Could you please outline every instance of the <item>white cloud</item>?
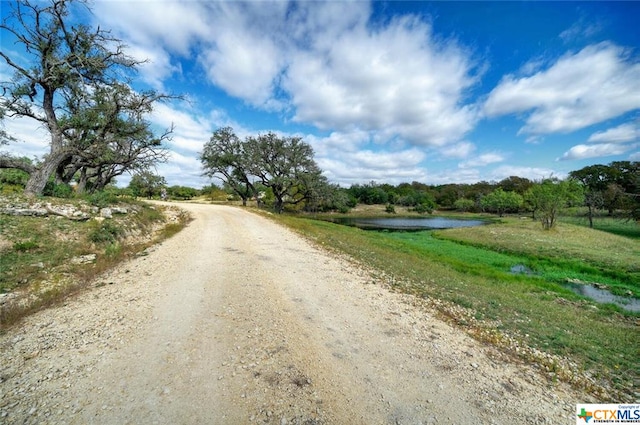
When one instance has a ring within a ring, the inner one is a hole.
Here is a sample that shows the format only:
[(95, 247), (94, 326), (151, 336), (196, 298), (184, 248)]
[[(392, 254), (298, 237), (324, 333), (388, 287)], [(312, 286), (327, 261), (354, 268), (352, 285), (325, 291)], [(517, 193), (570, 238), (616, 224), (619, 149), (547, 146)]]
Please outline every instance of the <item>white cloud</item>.
[(471, 107), (462, 105), (465, 91), (476, 82), (471, 74), (472, 64), (466, 52), (453, 43), (437, 42), (432, 36), (430, 26), (414, 17), (404, 17), (391, 21), (387, 26), (371, 30), (361, 26), (345, 32), (324, 51), (295, 52), (283, 81), (283, 86), (289, 94), (295, 110), (294, 121), (312, 123), (321, 129), (336, 128), (342, 131), (361, 130), (378, 132), (388, 139), (398, 136), (415, 145), (438, 146), (457, 141), (474, 127), (476, 120), (475, 112)]
[(459, 168), (466, 168), (483, 167), (495, 163), (501, 162), (505, 160), (504, 156), (499, 153), (489, 153), (483, 154), (466, 161), (459, 164)]
[(154, 46), (163, 46), (169, 51), (184, 56), (188, 55), (194, 43), (206, 37), (210, 32), (210, 18), (214, 11), (209, 7), (216, 3), (196, 2), (185, 2), (154, 0), (152, 1), (97, 1), (92, 4), (94, 19), (98, 20), (103, 26), (126, 36), (127, 42), (147, 47)]
[(179, 63), (172, 63), (170, 54), (160, 47), (156, 46), (130, 45), (127, 50), (127, 54), (141, 61), (146, 61), (138, 66), (139, 75), (144, 82), (157, 90), (164, 91), (165, 81), (175, 74), (181, 74), (182, 71)]
[(629, 145), (614, 143), (601, 143), (599, 144), (595, 144), (589, 145), (581, 144), (574, 146), (564, 153), (559, 160), (576, 160), (600, 157), (619, 155), (623, 154), (637, 147), (639, 145)]
[(162, 90), (165, 82), (173, 76), (182, 74), (180, 62), (175, 56), (188, 58), (191, 54), (191, 49), (211, 33), (208, 18), (209, 11), (206, 3), (196, 2), (182, 2), (155, 0), (153, 1), (97, 1), (92, 4), (94, 18), (101, 27), (110, 29), (116, 37), (126, 41), (126, 53), (139, 60), (148, 61), (139, 66), (140, 74), (143, 81), (157, 89)]
[(603, 142), (616, 143), (622, 143), (636, 141), (640, 138), (640, 130), (637, 123), (626, 123), (619, 126), (603, 131), (592, 134), (587, 141), (597, 143)]
[[(325, 145), (325, 149), (316, 155), (316, 161), (329, 180), (347, 186), (354, 183), (361, 183), (373, 180), (394, 183), (417, 180), (425, 177), (425, 173), (419, 164), (424, 160), (426, 155), (421, 149), (413, 148), (393, 152), (387, 151), (376, 151), (365, 149), (347, 151), (340, 149), (339, 145)], [(316, 140), (311, 144), (322, 146), (322, 142)], [(335, 136), (328, 141), (336, 140)]]
[(215, 46), (204, 53), (200, 59), (200, 63), (206, 70), (207, 75), (211, 81), (231, 95), (245, 100), (257, 106), (273, 105), (272, 97), (275, 87), (275, 80), (282, 67), (281, 55), (272, 41), (259, 35), (240, 32), (230, 32), (222, 35), (216, 39)]
[(484, 111), (488, 118), (514, 113), (528, 113), (525, 126), (520, 129), (520, 133), (536, 134), (563, 133), (570, 132), (620, 115), (627, 112), (640, 108), (640, 64), (630, 58), (630, 51), (609, 43), (602, 43), (586, 47), (578, 53), (565, 55), (547, 69), (529, 77), (517, 78), (511, 75), (505, 77), (491, 93), (484, 105)]
[(183, 72), (179, 58), (195, 58), (209, 81), (229, 94), (261, 109), (272, 111), (286, 111), (297, 122), (314, 125), (321, 129), (376, 132), (377, 140), (385, 141), (400, 138), (414, 145), (439, 146), (457, 142), (475, 126), (477, 114), (473, 107), (465, 104), (465, 92), (478, 81), (473, 72), (474, 64), (469, 54), (455, 42), (435, 38), (430, 25), (417, 16), (405, 15), (379, 25), (370, 25), (372, 10), (370, 2), (170, 2), (137, 2), (97, 2), (95, 15), (109, 27), (117, 30), (132, 45), (136, 56), (149, 57), (153, 64), (143, 68), (143, 77), (156, 88), (170, 77)]
[(355, 152), (362, 146), (367, 144), (370, 140), (371, 135), (367, 132), (362, 131), (340, 132), (331, 132), (327, 137), (321, 137), (310, 134), (305, 136), (304, 140), (312, 146), (316, 155), (320, 156), (335, 155), (340, 155), (346, 153)]
[(469, 142), (464, 141), (439, 148), (438, 151), (442, 156), (449, 158), (465, 158), (469, 156), (476, 149), (475, 145)]
[(193, 113), (193, 111), (184, 111), (168, 104), (157, 104), (154, 109), (151, 115), (151, 119), (157, 129), (162, 131), (174, 125), (174, 130), (172, 137), (171, 146), (180, 150), (195, 153), (200, 151), (204, 143), (208, 141), (214, 129), (214, 124), (205, 117)]
[(498, 167), (490, 172), (489, 176), (491, 181), (499, 181), (512, 176), (517, 176), (529, 179), (529, 180), (536, 181), (551, 177), (565, 178), (567, 176), (563, 173), (559, 173), (553, 169), (534, 167), (518, 166), (504, 165)]
[(362, 150), (349, 155), (351, 162), (358, 168), (366, 168), (370, 170), (400, 169), (415, 166), (424, 160), (425, 156), (423, 152), (417, 149), (410, 149), (405, 151), (395, 152), (376, 152), (368, 150)]
[(566, 30), (560, 33), (559, 36), (564, 42), (570, 42), (582, 38), (590, 38), (602, 31), (603, 26), (600, 22), (596, 22), (588, 21), (584, 18), (581, 18), (570, 27)]
[(33, 158), (38, 158), (50, 151), (50, 141), (51, 143), (50, 133), (41, 125), (32, 119), (28, 118), (14, 118), (6, 117), (1, 124), (8, 135), (16, 139), (16, 141), (11, 142), (7, 145), (0, 145), (0, 151), (7, 151), (13, 156)]

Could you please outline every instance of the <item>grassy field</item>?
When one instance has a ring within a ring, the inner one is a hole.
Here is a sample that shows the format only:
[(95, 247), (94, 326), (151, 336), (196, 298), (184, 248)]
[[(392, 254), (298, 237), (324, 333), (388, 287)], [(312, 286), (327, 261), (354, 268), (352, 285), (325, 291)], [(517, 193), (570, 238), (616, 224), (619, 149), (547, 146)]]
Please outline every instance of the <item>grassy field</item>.
[[(564, 223), (553, 231), (543, 231), (539, 223), (517, 218), (506, 219), (486, 226), (430, 232), (374, 232), (300, 217), (284, 216), (277, 219), (321, 245), (348, 255), (373, 270), (374, 279), (389, 284), (396, 290), (413, 294), (442, 313), (444, 317), (465, 329), (476, 337), (520, 358), (538, 365), (553, 379), (565, 380), (590, 391), (604, 401), (637, 401), (634, 384), (640, 376), (640, 315), (626, 312), (610, 305), (598, 305), (571, 292), (560, 284), (566, 278), (605, 283), (613, 289), (639, 294), (640, 242), (636, 239)], [(510, 267), (522, 263), (537, 273), (531, 276), (510, 273)]]
[(631, 294), (640, 298), (640, 241), (599, 230), (590, 229), (565, 222), (550, 231), (541, 231), (539, 223), (526, 219), (504, 219), (499, 225), (478, 227), (471, 230), (463, 229), (452, 229), (435, 233), (435, 237), (460, 244), (476, 247), (483, 251), (504, 253), (509, 257), (517, 258), (520, 263), (530, 268), (542, 278), (550, 282), (562, 283), (570, 279), (577, 279), (586, 282), (594, 282), (606, 285), (613, 292), (620, 295)]

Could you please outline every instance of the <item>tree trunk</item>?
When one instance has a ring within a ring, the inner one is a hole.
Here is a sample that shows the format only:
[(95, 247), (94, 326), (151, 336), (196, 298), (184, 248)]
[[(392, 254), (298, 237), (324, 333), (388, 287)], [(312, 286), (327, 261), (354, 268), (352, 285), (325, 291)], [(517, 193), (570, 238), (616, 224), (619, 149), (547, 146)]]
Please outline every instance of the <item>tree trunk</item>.
[(80, 169), (80, 175), (78, 181), (78, 185), (76, 189), (76, 192), (80, 194), (84, 194), (86, 193), (87, 183), (87, 179), (88, 179), (86, 170), (85, 166)]
[(55, 173), (58, 167), (64, 160), (68, 158), (69, 154), (60, 150), (59, 152), (53, 152), (46, 157), (40, 166), (35, 169), (31, 174), (29, 179), (25, 187), (24, 194), (30, 197), (34, 197), (42, 195), (45, 186), (50, 177)]
[(284, 202), (282, 198), (276, 196), (274, 207), (274, 209), (277, 214), (281, 214), (284, 208)]

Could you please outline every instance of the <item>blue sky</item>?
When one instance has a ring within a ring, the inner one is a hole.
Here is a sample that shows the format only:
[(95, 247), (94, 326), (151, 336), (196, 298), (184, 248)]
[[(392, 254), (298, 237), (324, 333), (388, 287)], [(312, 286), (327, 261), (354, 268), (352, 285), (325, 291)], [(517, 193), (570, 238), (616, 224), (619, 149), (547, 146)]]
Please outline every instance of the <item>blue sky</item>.
[[(591, 164), (640, 159), (640, 2), (339, 2), (291, 2), (106, 1), (92, 2), (93, 15), (76, 15), (80, 20), (109, 29), (129, 46), (128, 54), (149, 61), (140, 68), (137, 85), (183, 95), (189, 100), (159, 105), (150, 118), (159, 129), (175, 124), (170, 161), (156, 169), (169, 183), (197, 187), (206, 184), (197, 156), (215, 129), (231, 125), (240, 137), (273, 131), (286, 136), (299, 136), (314, 147), (317, 162), (331, 181), (345, 186), (372, 181), (394, 183), (417, 181), (433, 184), (497, 181), (513, 175), (535, 179), (559, 176)], [(46, 137), (30, 123), (6, 121), (5, 128), (26, 141), (9, 148), (15, 153), (32, 156), (46, 152)], [(17, 48), (3, 37), (2, 50)], [(0, 74), (4, 78), (9, 70), (2, 64)], [(126, 185), (128, 176), (118, 180)]]

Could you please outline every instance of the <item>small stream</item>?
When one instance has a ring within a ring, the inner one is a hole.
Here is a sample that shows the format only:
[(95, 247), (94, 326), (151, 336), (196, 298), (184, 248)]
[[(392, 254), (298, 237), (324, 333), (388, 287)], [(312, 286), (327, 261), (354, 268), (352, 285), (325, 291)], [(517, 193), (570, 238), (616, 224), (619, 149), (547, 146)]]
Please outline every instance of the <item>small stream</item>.
[(633, 312), (640, 312), (640, 299), (631, 297), (625, 297), (612, 294), (611, 292), (605, 289), (598, 288), (589, 284), (566, 283), (562, 285), (577, 294), (587, 297), (599, 303), (612, 303), (620, 307), (625, 310)]
[[(564, 287), (579, 295), (589, 298), (598, 303), (612, 303), (625, 310), (633, 312), (640, 312), (640, 299), (631, 297), (620, 296), (612, 294), (609, 290), (597, 287), (590, 284), (574, 283), (568, 283), (561, 284)], [(535, 272), (523, 264), (516, 264), (510, 268), (511, 273), (516, 274), (534, 275)]]

